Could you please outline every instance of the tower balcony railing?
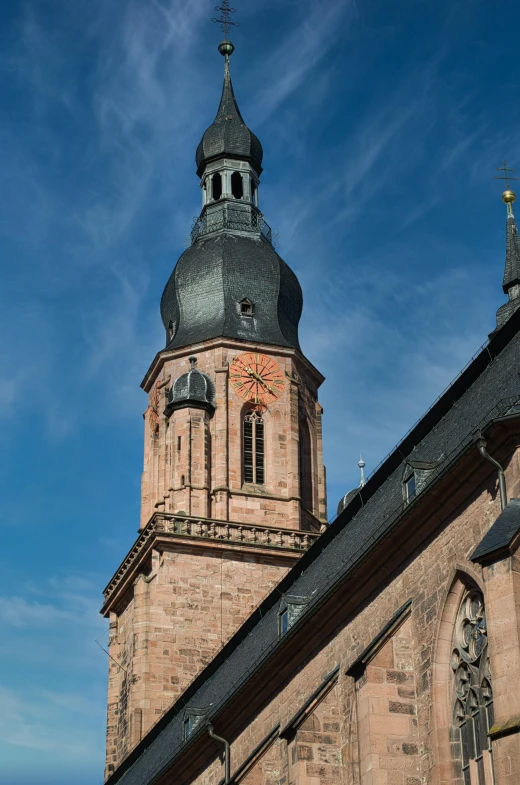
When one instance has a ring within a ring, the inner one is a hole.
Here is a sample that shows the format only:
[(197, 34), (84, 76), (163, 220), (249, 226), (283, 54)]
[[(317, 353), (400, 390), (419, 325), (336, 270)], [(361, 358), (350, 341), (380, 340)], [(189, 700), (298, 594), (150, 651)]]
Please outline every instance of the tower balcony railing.
[(255, 549), (263, 549), (289, 551), (303, 553), (314, 543), (319, 536), (316, 532), (234, 522), (188, 516), (165, 512), (156, 512), (142, 531), (132, 548), (103, 592), (106, 603), (110, 600), (122, 585), (142, 567), (143, 554), (147, 552), (153, 541), (158, 537), (169, 539), (188, 539), (193, 542), (211, 542), (217, 545), (225, 545), (240, 546)]
[(191, 245), (202, 236), (224, 229), (255, 233), (259, 233), (266, 241), (273, 245), (273, 232), (260, 211), (253, 207), (225, 202), (221, 204), (208, 205), (201, 216), (195, 218), (191, 232)]

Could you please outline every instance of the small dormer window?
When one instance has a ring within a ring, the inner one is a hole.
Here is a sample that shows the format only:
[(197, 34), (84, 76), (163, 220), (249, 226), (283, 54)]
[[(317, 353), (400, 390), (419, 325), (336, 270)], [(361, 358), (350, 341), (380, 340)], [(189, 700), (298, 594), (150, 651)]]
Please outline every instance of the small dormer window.
[(409, 474), (408, 474), (404, 481), (404, 485), (405, 499), (407, 503), (411, 502), (415, 496), (417, 488), (416, 485), (416, 476), (414, 470)]
[(278, 632), (279, 638), (284, 637), (288, 631), (298, 620), (304, 613), (309, 603), (311, 597), (295, 596), (291, 596), (285, 595), (281, 600), (278, 613)]
[(240, 302), (240, 314), (243, 316), (253, 316), (254, 310), (253, 303), (249, 299), (245, 299)]
[(185, 710), (183, 721), (183, 740), (187, 741), (206, 716), (207, 712), (207, 709), (199, 709), (190, 707)]
[(284, 637), (287, 632), (289, 627), (289, 621), (288, 608), (286, 608), (279, 614), (279, 633), (280, 637)]

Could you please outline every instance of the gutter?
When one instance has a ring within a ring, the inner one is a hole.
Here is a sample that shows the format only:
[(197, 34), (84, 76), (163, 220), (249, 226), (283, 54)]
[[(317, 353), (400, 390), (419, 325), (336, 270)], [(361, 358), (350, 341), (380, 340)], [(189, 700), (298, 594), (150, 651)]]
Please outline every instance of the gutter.
[(230, 745), (228, 741), (214, 733), (213, 727), (211, 724), (208, 728), (208, 732), (210, 737), (224, 745), (224, 770), (225, 774), (224, 781), (224, 785), (229, 785), (231, 778), (231, 774), (230, 767), (231, 769), (230, 752)]
[(507, 493), (505, 475), (502, 466), (493, 458), (487, 453), (486, 448), (487, 443), (480, 431), (477, 434), (477, 447), (481, 456), (497, 469), (498, 476), (500, 497), (501, 509), (503, 511), (507, 505)]

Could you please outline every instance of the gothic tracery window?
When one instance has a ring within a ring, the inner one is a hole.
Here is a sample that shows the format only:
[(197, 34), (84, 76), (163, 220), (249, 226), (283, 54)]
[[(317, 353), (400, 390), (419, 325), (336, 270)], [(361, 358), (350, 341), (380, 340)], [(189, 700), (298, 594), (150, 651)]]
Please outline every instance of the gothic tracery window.
[(455, 627), (452, 660), (452, 666), (454, 677), (454, 723), (460, 746), (460, 755), (464, 785), (492, 785), (492, 769), (491, 744), (488, 733), (493, 723), (493, 702), (488, 653), (486, 620), (483, 596), (479, 590), (472, 588), (465, 591), (458, 613)]
[(265, 480), (264, 451), (264, 423), (262, 418), (257, 412), (247, 413), (244, 418), (243, 427), (243, 456), (244, 482), (249, 483), (264, 484)]

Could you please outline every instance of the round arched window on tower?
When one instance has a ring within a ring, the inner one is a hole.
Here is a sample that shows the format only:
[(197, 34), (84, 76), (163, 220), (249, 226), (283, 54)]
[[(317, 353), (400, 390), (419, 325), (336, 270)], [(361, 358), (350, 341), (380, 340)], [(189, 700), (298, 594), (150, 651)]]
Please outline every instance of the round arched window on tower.
[(242, 199), (244, 194), (243, 186), (243, 182), (242, 175), (238, 172), (233, 172), (231, 179), (231, 186), (232, 194), (235, 199)]
[(213, 175), (212, 182), (212, 196), (213, 200), (219, 200), (222, 195), (222, 176), (218, 172)]

